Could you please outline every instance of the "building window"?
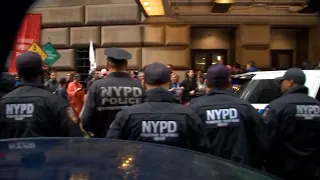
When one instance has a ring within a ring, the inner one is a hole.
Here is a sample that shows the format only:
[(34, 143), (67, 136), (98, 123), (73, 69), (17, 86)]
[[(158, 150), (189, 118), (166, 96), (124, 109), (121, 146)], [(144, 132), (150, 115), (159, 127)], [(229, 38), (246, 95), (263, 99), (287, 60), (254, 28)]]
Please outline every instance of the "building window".
[(86, 87), (85, 82), (89, 75), (90, 66), (89, 57), (89, 49), (77, 49), (76, 52), (76, 72), (80, 74), (81, 76), (81, 80), (80, 82), (84, 85), (82, 86)]

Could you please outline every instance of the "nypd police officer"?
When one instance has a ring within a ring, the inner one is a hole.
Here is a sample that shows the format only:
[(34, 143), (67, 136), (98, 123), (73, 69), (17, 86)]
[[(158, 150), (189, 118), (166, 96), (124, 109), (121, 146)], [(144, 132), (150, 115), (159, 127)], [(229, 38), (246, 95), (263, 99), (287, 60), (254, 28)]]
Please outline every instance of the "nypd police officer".
[(107, 78), (101, 79), (94, 82), (90, 87), (87, 101), (81, 114), (81, 121), (83, 129), (84, 129), (93, 133), (95, 137), (105, 137), (109, 127), (118, 112), (123, 109), (131, 105), (140, 103), (141, 99), (143, 95), (143, 90), (140, 83), (137, 81), (132, 79), (129, 74), (123, 71), (127, 68), (127, 60), (131, 59), (131, 54), (123, 49), (115, 48), (106, 48), (105, 54), (107, 57), (107, 67), (110, 73)]
[(78, 120), (75, 115), (72, 108), (68, 106), (68, 101), (67, 101), (56, 95), (52, 94), (52, 92), (45, 88), (43, 84), (44, 73), (42, 67), (42, 59), (38, 54), (31, 52), (26, 52), (17, 57), (16, 62), (17, 71), (22, 83), (15, 89), (1, 98), (0, 103), (0, 138), (13, 138), (26, 137), (49, 136), (53, 137), (64, 136), (83, 136), (77, 121)]
[(283, 96), (271, 102), (265, 109), (262, 116), (265, 128), (268, 135), (268, 155), (266, 158), (265, 169), (270, 173), (275, 174), (286, 179), (320, 179), (320, 125), (320, 102), (308, 95), (308, 88), (304, 86), (306, 79), (304, 72), (298, 68), (292, 68), (287, 70), (283, 77), (279, 78), (281, 81), (281, 89)]
[(208, 69), (205, 82), (206, 86), (207, 95), (198, 98), (190, 102), (189, 107), (197, 113), (205, 124), (206, 131), (209, 141), (209, 153), (216, 156), (234, 161), (243, 164), (252, 166), (258, 168), (260, 168), (262, 164), (259, 151), (263, 151), (263, 146), (259, 144), (263, 136), (259, 134), (261, 126), (258, 112), (247, 102), (233, 95), (227, 88), (229, 84), (230, 73), (227, 67), (221, 64), (215, 64)]
[(144, 73), (145, 73), (144, 83), (146, 91), (142, 104), (131, 106), (118, 113), (107, 134), (107, 138), (139, 141), (163, 144), (196, 150), (203, 150), (205, 140), (204, 137), (204, 131), (203, 124), (197, 115), (189, 109), (178, 103), (174, 95), (168, 91), (170, 84), (170, 76), (171, 72), (165, 65), (158, 63), (154, 63), (147, 66)]

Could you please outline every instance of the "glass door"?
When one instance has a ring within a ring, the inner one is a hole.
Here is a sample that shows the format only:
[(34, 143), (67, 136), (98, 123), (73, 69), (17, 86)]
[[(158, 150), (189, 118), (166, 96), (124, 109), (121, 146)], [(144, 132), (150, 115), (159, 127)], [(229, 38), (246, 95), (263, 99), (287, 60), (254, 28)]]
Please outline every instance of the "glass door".
[(208, 63), (210, 63), (210, 54), (207, 52), (198, 52), (194, 54), (193, 61), (194, 67), (193, 69), (197, 70), (201, 70), (203, 71), (207, 69)]
[(222, 50), (192, 50), (192, 68), (196, 70), (201, 70), (204, 72), (206, 72), (209, 67), (213, 64), (220, 63), (224, 63), (227, 58), (227, 56), (228, 50), (224, 49)]

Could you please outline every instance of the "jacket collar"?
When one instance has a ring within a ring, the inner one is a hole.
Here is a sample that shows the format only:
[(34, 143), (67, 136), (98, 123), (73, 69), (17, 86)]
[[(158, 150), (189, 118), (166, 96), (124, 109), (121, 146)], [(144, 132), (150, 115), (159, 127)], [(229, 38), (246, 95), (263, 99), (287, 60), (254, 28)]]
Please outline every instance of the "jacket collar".
[(129, 74), (124, 72), (113, 72), (109, 74), (108, 73), (108, 77), (117, 77), (126, 78), (130, 78)]
[(302, 85), (299, 85), (288, 89), (283, 95), (283, 96), (291, 94), (298, 93), (308, 94), (308, 90), (309, 91), (307, 87)]
[(219, 94), (223, 94), (233, 96), (235, 95), (230, 91), (227, 89), (213, 88), (215, 89), (213, 89), (206, 94), (209, 96)]
[(24, 86), (28, 86), (40, 88), (45, 89), (51, 91), (50, 89), (44, 86), (44, 84), (37, 83), (31, 82), (21, 82), (21, 84), (20, 84), (15, 88), (23, 87)]
[(142, 100), (144, 102), (167, 102), (178, 103), (178, 101), (174, 95), (167, 90), (162, 88), (155, 88), (147, 91), (146, 92)]
[(45, 86), (43, 84), (31, 82), (22, 82), (16, 87), (27, 86), (31, 86), (36, 87), (45, 88)]

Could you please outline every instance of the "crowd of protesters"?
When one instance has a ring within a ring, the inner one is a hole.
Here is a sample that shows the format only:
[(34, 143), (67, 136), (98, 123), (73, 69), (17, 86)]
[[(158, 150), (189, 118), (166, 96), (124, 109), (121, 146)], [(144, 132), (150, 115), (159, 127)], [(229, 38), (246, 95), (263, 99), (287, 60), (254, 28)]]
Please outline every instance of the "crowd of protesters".
[[(79, 73), (75, 72), (70, 73), (65, 77), (58, 79), (58, 72), (54, 71), (49, 71), (47, 66), (44, 66), (45, 76), (44, 85), (54, 93), (68, 100), (75, 111), (76, 115), (80, 116), (79, 115), (84, 104), (86, 100), (87, 91), (93, 83), (95, 81), (99, 79), (108, 77), (108, 73), (107, 69), (95, 70), (91, 71), (90, 75), (85, 79), (81, 81), (81, 77)], [(170, 64), (167, 64), (167, 68), (171, 69), (171, 86), (169, 90), (172, 93), (176, 95), (178, 101), (183, 104), (187, 104), (193, 98), (201, 96), (205, 94), (205, 74), (203, 70), (195, 70), (191, 69), (185, 72), (185, 77), (181, 77), (173, 71), (174, 67)], [(239, 64), (232, 65), (225, 65), (230, 71), (232, 75), (239, 74), (249, 72), (260, 71), (256, 66), (254, 61), (249, 61), (244, 67)], [(143, 69), (141, 70), (128, 72), (134, 80), (141, 81), (142, 85), (144, 78), (144, 73)], [(318, 66), (312, 67), (306, 62), (303, 65), (303, 69), (320, 69), (320, 63)], [(14, 77), (15, 85), (16, 87), (20, 84), (19, 78), (16, 74)]]

